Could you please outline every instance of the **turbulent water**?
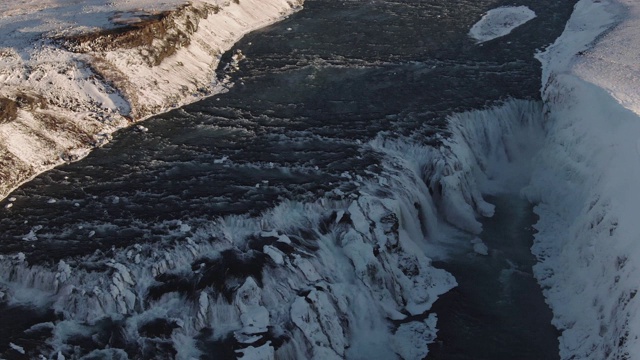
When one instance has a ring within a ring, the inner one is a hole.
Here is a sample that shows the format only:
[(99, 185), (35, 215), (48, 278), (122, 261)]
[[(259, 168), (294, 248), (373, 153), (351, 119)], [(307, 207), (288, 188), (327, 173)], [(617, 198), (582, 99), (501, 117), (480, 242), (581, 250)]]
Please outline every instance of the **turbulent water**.
[[(500, 105), (509, 98), (537, 100), (540, 83), (539, 66), (532, 55), (558, 36), (572, 8), (570, 3), (554, 1), (522, 1), (539, 15), (504, 38), (477, 45), (466, 33), (485, 11), (504, 4), (499, 1), (308, 1), (303, 11), (278, 24), (245, 37), (225, 59), (217, 75), (231, 84), (229, 92), (145, 121), (148, 131), (124, 130), (84, 160), (49, 171), (14, 192), (2, 205), (13, 204), (0, 218), (0, 300), (0, 350), (6, 358), (22, 356), (11, 344), (25, 349), (28, 357), (61, 353), (68, 357), (186, 358), (237, 355), (286, 358), (317, 357), (419, 358), (426, 356), (426, 345), (434, 340), (436, 316), (428, 311), (436, 298), (456, 284), (450, 275), (431, 266), (431, 257), (448, 258), (435, 250), (444, 240), (445, 219), (464, 230), (477, 231), (480, 224), (456, 212), (456, 195), (481, 210), (488, 208), (473, 194), (451, 184), (451, 173), (456, 174), (447, 140), (452, 132), (446, 119), (452, 114)], [(515, 117), (541, 110), (529, 101), (510, 102), (505, 112)], [(245, 57), (237, 66), (230, 57), (238, 48)]]

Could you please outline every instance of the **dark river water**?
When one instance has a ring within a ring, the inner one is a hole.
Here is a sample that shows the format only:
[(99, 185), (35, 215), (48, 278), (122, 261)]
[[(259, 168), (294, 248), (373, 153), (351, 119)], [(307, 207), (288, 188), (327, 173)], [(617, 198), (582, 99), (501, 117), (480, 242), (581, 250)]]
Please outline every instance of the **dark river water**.
[[(231, 78), (230, 91), (146, 120), (147, 133), (128, 128), (117, 133), (112, 142), (77, 163), (61, 166), (37, 177), (9, 196), (17, 198), (10, 210), (0, 210), (0, 254), (24, 253), (32, 264), (54, 264), (61, 260), (104, 253), (136, 243), (170, 242), (184, 225), (194, 229), (220, 216), (235, 214), (257, 215), (285, 199), (311, 201), (338, 187), (346, 197), (355, 187), (347, 178), (366, 177), (382, 171), (379, 155), (365, 151), (362, 145), (377, 136), (385, 137), (446, 135), (446, 116), (456, 112), (483, 108), (510, 99), (539, 99), (540, 69), (532, 54), (552, 42), (561, 32), (575, 2), (551, 0), (532, 1), (462, 0), (335, 1), (307, 0), (304, 10), (277, 24), (246, 36), (223, 60), (228, 61), (236, 48), (246, 56), (237, 72), (227, 72), (222, 64), (217, 76)], [(504, 37), (477, 46), (466, 33), (485, 11), (502, 5), (528, 5), (538, 17)], [(494, 332), (510, 336), (519, 321), (505, 325), (487, 320), (486, 326), (473, 329), (447, 329), (433, 359), (496, 359), (508, 357), (472, 357), (474, 331)], [(52, 316), (0, 305), (0, 351), (8, 350), (8, 343), (27, 327)], [(457, 324), (455, 318), (468, 310), (463, 296), (465, 283), (473, 280), (465, 274), (466, 261), (443, 265), (457, 277), (461, 287), (436, 305), (441, 320)], [(520, 326), (541, 326), (550, 332), (540, 337), (541, 347), (558, 348), (553, 329), (534, 318)], [(537, 307), (544, 304), (538, 288), (521, 288), (523, 294), (535, 293)], [(505, 341), (509, 354), (518, 353), (519, 341)], [(491, 232), (512, 221), (498, 217)], [(513, 246), (527, 253), (530, 242), (515, 242)], [(529, 226), (533, 220), (529, 217), (517, 226)], [(525, 265), (526, 277), (530, 278), (530, 264)], [(536, 358), (553, 358), (549, 352)], [(490, 317), (492, 313), (480, 314), (479, 319)], [(505, 201), (503, 206), (518, 206)]]
[[(378, 165), (374, 154), (362, 153), (360, 144), (383, 132), (408, 135), (424, 124), (430, 124), (434, 132), (443, 130), (445, 115), (486, 106), (508, 98), (539, 98), (540, 76), (539, 64), (532, 55), (559, 35), (572, 8), (568, 3), (555, 1), (519, 2), (530, 6), (539, 16), (507, 36), (478, 46), (467, 35), (468, 30), (486, 10), (511, 2), (499, 1), (308, 1), (303, 11), (278, 24), (246, 36), (237, 46), (247, 57), (233, 76), (237, 83), (228, 93), (146, 120), (147, 134), (130, 129), (119, 132), (111, 143), (81, 161), (49, 171), (14, 192), (15, 204), (0, 220), (2, 232), (1, 253), (23, 251), (33, 259), (55, 260), (141, 239), (155, 241), (164, 228), (174, 226), (163, 221), (203, 219), (233, 213), (258, 213), (283, 198), (317, 196), (333, 182), (340, 182), (345, 171), (361, 173)], [(40, 242), (35, 246), (21, 240), (37, 225)], [(268, 186), (255, 186), (269, 180)], [(87, 241), (91, 230), (96, 233)]]
[(441, 297), (434, 305), (432, 310), (439, 315), (439, 340), (431, 344), (428, 359), (489, 360), (512, 360), (559, 359), (557, 338), (560, 334), (551, 324), (551, 314), (532, 272), (535, 259), (529, 250), (533, 242), (534, 229), (530, 226), (537, 220), (530, 204), (513, 194), (487, 198), (497, 207), (494, 217), (485, 219), (480, 237), (489, 249), (489, 256), (474, 254), (468, 241), (452, 245), (454, 255), (446, 263), (438, 264), (458, 278), (459, 286)]

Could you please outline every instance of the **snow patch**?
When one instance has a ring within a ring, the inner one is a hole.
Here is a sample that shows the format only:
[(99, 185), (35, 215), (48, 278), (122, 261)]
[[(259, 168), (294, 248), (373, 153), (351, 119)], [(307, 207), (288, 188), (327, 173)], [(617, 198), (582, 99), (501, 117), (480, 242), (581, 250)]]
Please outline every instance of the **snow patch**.
[(14, 350), (19, 353), (24, 355), (25, 353), (25, 352), (24, 348), (13, 343), (9, 343), (10, 348)]
[(474, 238), (471, 242), (473, 245), (473, 249), (475, 253), (486, 256), (489, 254), (489, 250), (487, 245), (479, 238)]
[(401, 358), (406, 359), (424, 359), (428, 353), (428, 345), (434, 342), (436, 338), (436, 329), (437, 316), (434, 314), (430, 314), (427, 319), (421, 322), (415, 321), (401, 324), (396, 331), (393, 338), (397, 351)]
[(477, 43), (481, 43), (508, 35), (516, 28), (535, 18), (536, 16), (535, 12), (530, 9), (526, 6), (517, 6), (513, 7), (501, 7), (490, 10), (475, 24), (471, 27), (468, 35), (475, 39)]

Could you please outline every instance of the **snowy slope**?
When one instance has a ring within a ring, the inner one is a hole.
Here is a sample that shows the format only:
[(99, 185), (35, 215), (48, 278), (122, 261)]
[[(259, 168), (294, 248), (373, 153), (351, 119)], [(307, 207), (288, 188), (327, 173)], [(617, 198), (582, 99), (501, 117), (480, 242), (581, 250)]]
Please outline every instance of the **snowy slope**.
[(560, 351), (563, 359), (635, 359), (640, 357), (640, 304), (636, 296), (638, 289), (637, 273), (640, 268), (640, 230), (638, 219), (640, 212), (640, 89), (638, 85), (640, 41), (637, 31), (640, 25), (640, 7), (636, 1), (581, 0), (578, 4), (562, 36), (539, 57), (543, 65), (543, 95), (547, 117), (545, 124), (546, 138), (534, 162), (533, 179), (525, 194), (539, 205), (535, 208), (541, 219), (535, 227), (539, 230), (533, 250), (542, 262), (534, 269), (554, 313), (554, 324), (561, 330)]
[(0, 89), (0, 197), (4, 197), (13, 188), (41, 172), (65, 161), (75, 160), (85, 155), (91, 148), (107, 142), (112, 132), (140, 119), (196, 100), (221, 90), (221, 84), (215, 83), (214, 72), (222, 53), (248, 32), (276, 21), (298, 9), (302, 2), (282, 0), (245, 0), (238, 2), (219, 0), (192, 1), (176, 0), (160, 2), (146, 0), (133, 2), (96, 0), (79, 2), (29, 1), (0, 3), (0, 80), (3, 85)]

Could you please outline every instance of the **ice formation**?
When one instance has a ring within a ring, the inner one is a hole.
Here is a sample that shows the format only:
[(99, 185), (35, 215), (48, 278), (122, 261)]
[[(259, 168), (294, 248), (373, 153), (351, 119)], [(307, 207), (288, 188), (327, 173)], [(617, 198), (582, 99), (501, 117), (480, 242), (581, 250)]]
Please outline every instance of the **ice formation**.
[(477, 44), (508, 35), (516, 28), (535, 18), (536, 16), (535, 12), (525, 6), (519, 6), (515, 7), (502, 7), (489, 10), (470, 30), (469, 35), (476, 40)]
[[(543, 111), (539, 103), (527, 101), (510, 101), (499, 107), (452, 116), (449, 120), (453, 135), (450, 139), (433, 133), (443, 144), (440, 148), (426, 145), (423, 137), (386, 139), (383, 135), (363, 146), (383, 157), (383, 172), (359, 179), (357, 196), (340, 196), (337, 191), (313, 203), (286, 201), (258, 217), (228, 216), (200, 229), (185, 227), (184, 240), (173, 245), (145, 244), (114, 251), (106, 260), (102, 254), (61, 262), (56, 267), (32, 266), (22, 254), (0, 260), (0, 286), (8, 304), (28, 304), (55, 310), (63, 320), (51, 325), (52, 339), (37, 351), (45, 356), (60, 353), (68, 357), (79, 357), (91, 351), (123, 351), (132, 356), (143, 357), (162, 346), (169, 355), (173, 350), (178, 358), (188, 358), (204, 350), (208, 341), (220, 348), (230, 348), (238, 358), (412, 358), (424, 356), (436, 333), (436, 315), (428, 313), (436, 298), (457, 284), (451, 275), (432, 266), (428, 251), (440, 239), (443, 216), (458, 227), (477, 233), (481, 229), (476, 217), (492, 215), (492, 206), (482, 200), (481, 194), (527, 183), (529, 174), (520, 172), (520, 166), (533, 156), (539, 138), (529, 135), (540, 131)], [(52, 299), (46, 303), (32, 304), (36, 291), (39, 299)], [(85, 347), (75, 344), (81, 338)], [(113, 332), (124, 335), (113, 338)]]
[(554, 314), (553, 324), (560, 330), (560, 354), (562, 359), (635, 359), (640, 353), (640, 331), (637, 274), (640, 268), (637, 219), (640, 190), (638, 183), (640, 176), (640, 93), (637, 88), (640, 70), (637, 60), (640, 39), (636, 33), (640, 22), (640, 7), (637, 2), (624, 0), (581, 0), (577, 4), (563, 34), (538, 57), (543, 66), (542, 93), (544, 104), (543, 135), (537, 146), (539, 150), (527, 164), (529, 177), (521, 192), (536, 204), (535, 211), (539, 216), (533, 251), (540, 261), (533, 269)]
[[(377, 178), (362, 181), (359, 198), (324, 199), (315, 203), (286, 202), (256, 218), (232, 216), (216, 220), (212, 226), (187, 232), (184, 241), (169, 247), (161, 244), (139, 245), (116, 251), (113, 258), (90, 257), (59, 263), (56, 267), (30, 266), (24, 257), (13, 257), (0, 260), (2, 289), (9, 304), (29, 304), (53, 308), (64, 320), (52, 325), (52, 340), (40, 352), (46, 356), (59, 353), (72, 357), (107, 348), (145, 356), (162, 344), (176, 350), (178, 359), (197, 352), (202, 337), (221, 344), (231, 343), (240, 358), (341, 358), (369, 354), (374, 358), (392, 358), (398, 354), (406, 358), (427, 353), (427, 346), (435, 336), (435, 315), (419, 321), (412, 320), (412, 316), (426, 313), (438, 296), (455, 286), (453, 276), (432, 266), (423, 245), (436, 237), (436, 206), (423, 180), (419, 165), (407, 163), (404, 157), (395, 157), (396, 144), (381, 141), (371, 143), (372, 150), (387, 153), (389, 162), (383, 175), (387, 180), (382, 187)], [(113, 343), (103, 333), (106, 319), (125, 336), (121, 343)], [(46, 304), (31, 304), (34, 290), (53, 302)], [(69, 339), (86, 339), (92, 349), (69, 345)], [(159, 328), (166, 332), (161, 338), (151, 332)], [(432, 169), (434, 176), (440, 176), (442, 169)]]

